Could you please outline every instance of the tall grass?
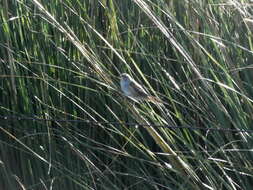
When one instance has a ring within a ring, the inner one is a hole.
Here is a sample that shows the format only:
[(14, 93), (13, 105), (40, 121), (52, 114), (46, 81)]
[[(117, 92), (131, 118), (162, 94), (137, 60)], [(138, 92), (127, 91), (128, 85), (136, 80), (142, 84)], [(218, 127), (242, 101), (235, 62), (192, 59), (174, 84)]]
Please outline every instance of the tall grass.
[[(253, 115), (252, 98), (253, 94), (252, 81), (252, 29), (253, 25), (251, 3), (243, 0), (219, 2), (210, 0), (200, 1), (154, 1), (134, 0), (130, 1), (112, 0), (59, 1), (15, 0), (11, 1), (5, 0), (1, 3), (0, 15), (0, 46), (1, 72), (0, 111), (2, 118), (6, 116), (31, 117), (48, 120), (34, 120), (2, 119), (0, 127), (1, 131), (0, 168), (0, 189), (185, 189), (251, 189), (253, 172), (252, 149), (252, 133), (227, 131), (221, 132), (214, 131), (207, 128), (241, 129), (251, 129)], [(162, 99), (167, 104), (159, 105), (147, 102), (135, 103), (122, 95), (119, 86), (119, 74), (127, 72), (148, 89), (151, 94)], [(175, 129), (155, 127), (159, 125), (201, 127), (205, 130)], [(91, 122), (61, 122), (59, 120), (82, 120)], [(125, 124), (136, 123), (136, 127)]]

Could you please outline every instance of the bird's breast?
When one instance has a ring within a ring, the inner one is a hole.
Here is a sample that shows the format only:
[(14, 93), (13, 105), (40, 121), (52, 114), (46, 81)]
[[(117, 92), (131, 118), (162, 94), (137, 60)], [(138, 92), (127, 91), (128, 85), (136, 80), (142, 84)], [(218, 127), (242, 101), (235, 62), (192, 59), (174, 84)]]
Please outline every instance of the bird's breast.
[(121, 80), (120, 83), (121, 89), (124, 93), (126, 96), (131, 96), (131, 93), (129, 89), (129, 83), (126, 81)]

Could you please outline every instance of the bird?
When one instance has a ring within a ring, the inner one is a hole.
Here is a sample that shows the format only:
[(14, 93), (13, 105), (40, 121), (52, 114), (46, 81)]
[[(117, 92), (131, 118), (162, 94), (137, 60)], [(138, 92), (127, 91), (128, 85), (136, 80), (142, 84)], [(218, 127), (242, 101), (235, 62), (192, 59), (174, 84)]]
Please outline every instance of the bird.
[(126, 73), (122, 73), (120, 78), (120, 82), (121, 90), (123, 91), (124, 95), (138, 101), (141, 100), (145, 100), (153, 102), (161, 103), (161, 101), (157, 98), (148, 94), (140, 84), (133, 79), (130, 75)]

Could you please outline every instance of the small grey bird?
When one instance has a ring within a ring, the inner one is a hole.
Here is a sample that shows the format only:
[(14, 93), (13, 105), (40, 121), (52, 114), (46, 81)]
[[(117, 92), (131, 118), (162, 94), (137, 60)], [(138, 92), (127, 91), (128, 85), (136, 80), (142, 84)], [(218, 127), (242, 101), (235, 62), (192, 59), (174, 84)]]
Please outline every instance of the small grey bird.
[(120, 83), (121, 89), (125, 95), (136, 100), (146, 100), (161, 103), (161, 101), (157, 98), (153, 96), (150, 96), (139, 83), (136, 82), (131, 76), (126, 73), (122, 73), (121, 76)]

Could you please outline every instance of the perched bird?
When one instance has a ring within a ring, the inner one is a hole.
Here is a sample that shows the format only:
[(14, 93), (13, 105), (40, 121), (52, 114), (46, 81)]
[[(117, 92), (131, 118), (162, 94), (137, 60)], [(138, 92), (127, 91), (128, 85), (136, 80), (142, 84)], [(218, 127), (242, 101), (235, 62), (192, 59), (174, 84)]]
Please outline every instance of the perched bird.
[(131, 76), (126, 73), (122, 73), (121, 76), (120, 83), (121, 89), (125, 95), (136, 100), (145, 100), (149, 101), (162, 103), (161, 102), (158, 98), (157, 98), (148, 94), (141, 85), (134, 80)]

